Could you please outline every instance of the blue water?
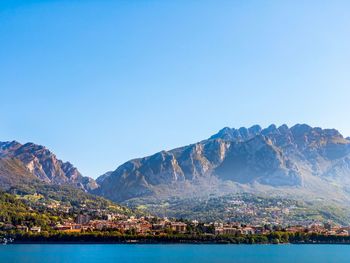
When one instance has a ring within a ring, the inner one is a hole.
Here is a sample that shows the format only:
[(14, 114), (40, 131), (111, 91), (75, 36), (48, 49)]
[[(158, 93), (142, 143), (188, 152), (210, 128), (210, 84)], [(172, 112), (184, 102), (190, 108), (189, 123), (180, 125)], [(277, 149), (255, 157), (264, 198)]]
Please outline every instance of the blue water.
[(119, 262), (123, 263), (132, 262), (148, 263), (159, 262), (169, 263), (176, 262), (192, 263), (193, 262), (213, 262), (217, 263), (226, 262), (242, 263), (259, 262), (273, 263), (278, 262), (288, 263), (295, 262), (311, 263), (334, 262), (341, 263), (350, 262), (350, 246), (344, 245), (9, 245), (5, 246), (0, 246), (0, 263), (15, 263), (26, 262), (31, 263), (80, 262), (88, 263), (91, 262)]

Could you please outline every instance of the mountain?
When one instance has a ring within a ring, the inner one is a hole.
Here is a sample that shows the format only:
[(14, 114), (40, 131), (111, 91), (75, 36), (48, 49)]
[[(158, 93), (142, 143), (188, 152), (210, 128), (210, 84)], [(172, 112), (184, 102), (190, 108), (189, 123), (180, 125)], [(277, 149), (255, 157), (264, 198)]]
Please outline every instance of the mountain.
[(133, 202), (147, 204), (151, 199), (166, 200), (174, 198), (204, 197), (210, 195), (222, 195), (240, 192), (246, 192), (314, 200), (347, 204), (350, 199), (350, 140), (343, 137), (336, 129), (324, 129), (303, 124), (298, 124), (290, 128), (286, 125), (279, 126), (271, 125), (264, 129), (257, 125), (247, 128), (224, 128), (210, 138), (197, 143), (168, 151), (161, 151), (151, 156), (131, 160), (118, 167), (115, 171), (97, 179), (100, 185), (94, 192), (109, 199), (129, 203)]
[[(43, 146), (32, 143), (27, 143), (23, 145), (15, 141), (10, 142), (0, 142), (0, 166), (2, 162), (5, 168), (11, 163), (13, 166), (13, 171), (20, 171), (21, 175), (25, 174), (31, 178), (36, 178), (41, 181), (51, 184), (68, 185), (88, 191), (95, 189), (97, 187), (97, 183), (91, 178), (82, 176), (78, 170), (70, 163), (59, 160), (53, 153)], [(18, 160), (16, 162), (8, 161), (12, 159)], [(14, 175), (10, 178), (13, 179)]]
[[(21, 145), (18, 142), (0, 143), (0, 207), (5, 209), (4, 211), (0, 211), (0, 217), (9, 219), (5, 216), (10, 213), (17, 218), (27, 219), (32, 217), (39, 218), (41, 213), (47, 221), (48, 218), (42, 213), (48, 213), (68, 217), (77, 214), (81, 212), (98, 214), (105, 213), (133, 214), (133, 211), (104, 198), (90, 194), (86, 190), (91, 188), (86, 182), (91, 182), (92, 179), (82, 177), (78, 171), (70, 164), (57, 160), (54, 154), (53, 154), (44, 147), (31, 144)], [(6, 200), (11, 197), (21, 204), (20, 207), (9, 207), (12, 211), (6, 211), (7, 204), (5, 207), (1, 202), (3, 196), (6, 196)], [(23, 205), (31, 208), (27, 211), (32, 211), (29, 216), (19, 212), (26, 209)], [(17, 212), (16, 216), (16, 208), (21, 208)]]

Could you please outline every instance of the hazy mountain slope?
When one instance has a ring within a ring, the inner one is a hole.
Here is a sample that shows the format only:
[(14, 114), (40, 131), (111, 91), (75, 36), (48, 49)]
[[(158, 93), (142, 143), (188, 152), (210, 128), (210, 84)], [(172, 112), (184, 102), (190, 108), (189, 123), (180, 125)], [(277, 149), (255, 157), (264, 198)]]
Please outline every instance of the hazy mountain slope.
[(0, 142), (0, 158), (10, 158), (20, 160), (30, 173), (43, 182), (54, 184), (67, 184), (87, 191), (96, 188), (97, 186), (96, 182), (92, 179), (87, 177), (83, 177), (77, 169), (69, 162), (63, 162), (57, 158), (54, 154), (43, 146), (38, 145), (31, 143), (27, 143), (23, 145), (15, 141), (10, 142)]
[(156, 197), (167, 198), (173, 196), (181, 197), (206, 195), (211, 193), (218, 194), (223, 194), (235, 192), (264, 192), (268, 191), (281, 193), (287, 195), (304, 196), (311, 197), (316, 199), (320, 197), (344, 201), (350, 200), (348, 193), (350, 173), (349, 159), (350, 153), (350, 141), (346, 139), (337, 131), (333, 129), (322, 129), (299, 124), (290, 128), (285, 125), (278, 127), (272, 125), (265, 129), (256, 125), (250, 128), (231, 129), (226, 127), (210, 138), (195, 144), (168, 151), (162, 151), (151, 156), (132, 160), (120, 166), (112, 173), (99, 179), (100, 187), (94, 192), (114, 200), (123, 201), (143, 197)]

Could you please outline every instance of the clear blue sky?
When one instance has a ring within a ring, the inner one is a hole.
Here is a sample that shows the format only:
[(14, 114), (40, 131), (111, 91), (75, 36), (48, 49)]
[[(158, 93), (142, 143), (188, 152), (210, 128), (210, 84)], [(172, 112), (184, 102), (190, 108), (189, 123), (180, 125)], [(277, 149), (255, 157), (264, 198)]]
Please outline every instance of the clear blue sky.
[(17, 140), (23, 143), (30, 141), (45, 145), (62, 159), (71, 161), (85, 175), (94, 177), (116, 167), (127, 160), (205, 139), (225, 126), (236, 127), (258, 124), (266, 126), (271, 123), (282, 124), (306, 123), (316, 126), (337, 128), (346, 136), (350, 135), (349, 115), (350, 111), (350, 1), (230, 1), (60, 1), (2, 0), (0, 7), (0, 141)]

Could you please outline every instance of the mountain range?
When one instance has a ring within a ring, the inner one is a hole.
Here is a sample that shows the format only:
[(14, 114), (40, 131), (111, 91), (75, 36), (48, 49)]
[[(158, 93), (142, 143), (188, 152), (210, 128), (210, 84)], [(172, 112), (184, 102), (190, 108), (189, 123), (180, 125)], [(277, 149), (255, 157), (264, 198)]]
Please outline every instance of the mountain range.
[(264, 129), (257, 125), (247, 128), (225, 128), (209, 138), (200, 142), (168, 151), (162, 151), (150, 156), (131, 160), (118, 167), (115, 171), (108, 173), (97, 179), (99, 186), (94, 192), (112, 200), (123, 202), (143, 198), (154, 198), (159, 199), (206, 196), (210, 194), (219, 195), (243, 192), (269, 194), (305, 198), (340, 202), (346, 204), (349, 200), (350, 172), (350, 138), (344, 138), (336, 129), (323, 129), (302, 124), (298, 124), (290, 128), (286, 125), (279, 126), (271, 125)]
[[(70, 187), (69, 195), (74, 195), (74, 191), (85, 192), (84, 198), (90, 198), (95, 195), (135, 208), (144, 208), (157, 214), (164, 214), (163, 209), (171, 209), (173, 216), (191, 217), (194, 213), (199, 216), (209, 213), (206, 209), (208, 202), (216, 204), (209, 207), (223, 209), (233, 202), (237, 202), (236, 195), (247, 194), (251, 200), (259, 200), (264, 197), (284, 200), (289, 204), (296, 200), (309, 202), (305, 207), (314, 207), (320, 205), (340, 206), (350, 211), (350, 138), (346, 138), (335, 129), (324, 129), (303, 124), (297, 124), (292, 127), (271, 125), (264, 129), (257, 125), (247, 128), (224, 128), (209, 138), (193, 144), (167, 151), (161, 151), (150, 156), (130, 160), (112, 171), (107, 172), (95, 180), (84, 176), (71, 163), (61, 161), (48, 148), (32, 143), (22, 144), (16, 141), (0, 142), (0, 188), (6, 191), (33, 188), (37, 191), (45, 192), (50, 187), (50, 196), (56, 188), (64, 195), (63, 187)], [(227, 212), (217, 212), (216, 220), (224, 213), (229, 217)], [(252, 196), (260, 196), (258, 199)]]

